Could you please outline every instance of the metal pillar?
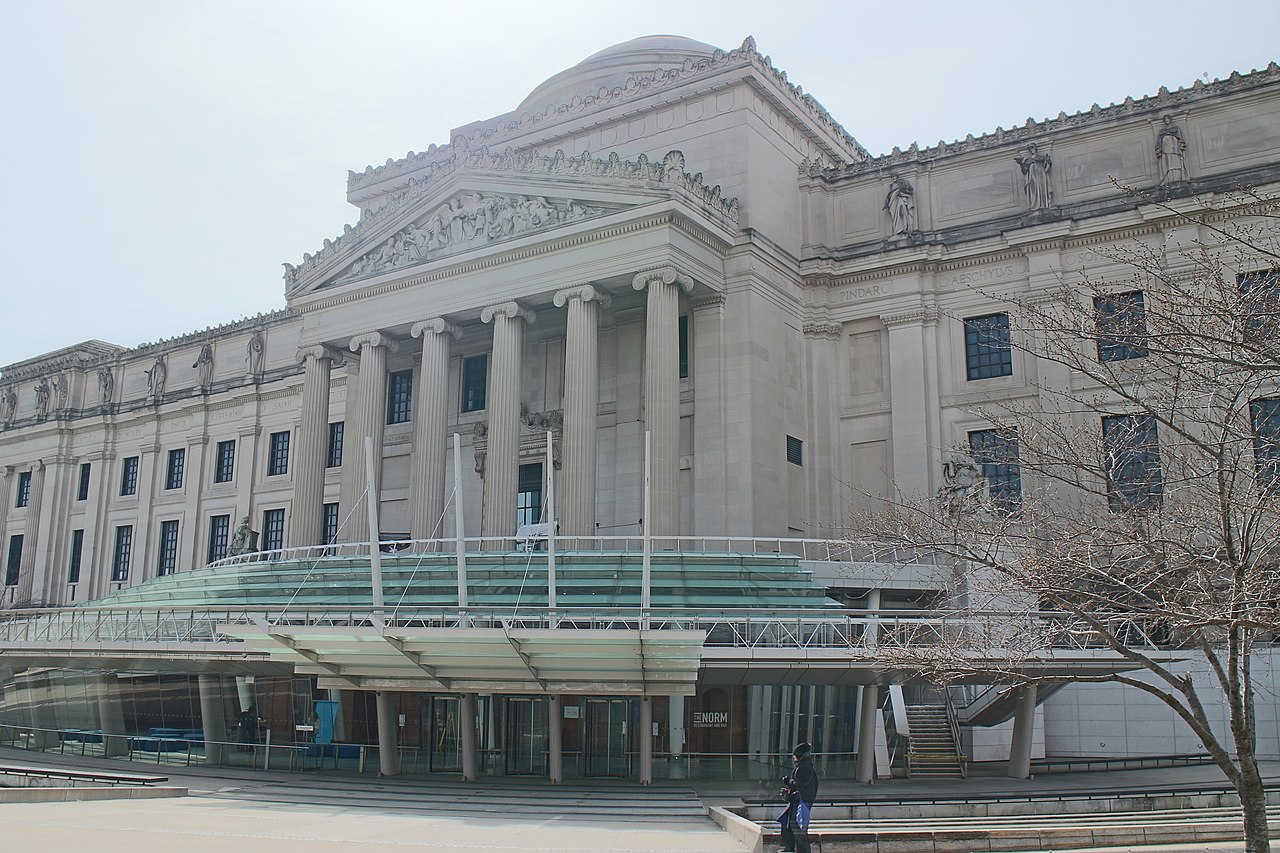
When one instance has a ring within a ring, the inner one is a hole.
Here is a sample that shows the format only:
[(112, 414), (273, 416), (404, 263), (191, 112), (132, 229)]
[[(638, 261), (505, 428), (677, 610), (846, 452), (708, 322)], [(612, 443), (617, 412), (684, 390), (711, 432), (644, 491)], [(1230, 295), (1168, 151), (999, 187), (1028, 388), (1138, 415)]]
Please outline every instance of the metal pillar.
[(389, 691), (377, 691), (376, 696), (376, 706), (379, 758), (379, 775), (383, 777), (393, 776), (399, 774), (399, 760), (397, 731), (398, 725), (396, 695)]
[(548, 719), (549, 775), (551, 784), (560, 784), (563, 780), (562, 732), (563, 728), (563, 696), (555, 694), (550, 697)]
[(222, 680), (221, 676), (214, 674), (200, 674), (198, 679), (200, 707), (205, 745), (205, 764), (218, 766), (222, 761), (223, 744), (226, 739), (226, 722), (223, 709)]
[(128, 742), (125, 736), (123, 712), (121, 705), (120, 688), (117, 674), (113, 672), (99, 673), (97, 680), (98, 696), (99, 726), (103, 733), (104, 756), (118, 756), (128, 752)]
[(1011, 743), (1008, 771), (1009, 778), (1026, 779), (1030, 777), (1030, 765), (1034, 732), (1035, 712), (1038, 689), (1036, 685), (1027, 685), (1020, 688), (1017, 704), (1014, 715), (1014, 724)]
[(475, 781), (478, 777), (477, 734), (476, 729), (476, 693), (462, 693), (460, 701), (460, 718), (459, 722), (462, 748), (463, 781)]
[(639, 780), (642, 785), (652, 784), (652, 763), (653, 741), (652, 732), (653, 722), (652, 699), (646, 696), (641, 698), (640, 702), (639, 739)]
[(880, 690), (877, 685), (863, 685), (859, 715), (858, 750), (856, 768), (856, 781), (870, 785), (874, 780), (875, 770), (876, 720), (879, 710), (879, 698)]

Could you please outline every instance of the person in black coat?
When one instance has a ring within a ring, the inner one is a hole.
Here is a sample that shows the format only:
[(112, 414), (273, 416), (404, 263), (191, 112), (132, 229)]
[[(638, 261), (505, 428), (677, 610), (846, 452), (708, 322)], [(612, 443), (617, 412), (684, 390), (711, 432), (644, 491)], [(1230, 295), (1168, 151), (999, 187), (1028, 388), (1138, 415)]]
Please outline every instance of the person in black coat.
[(779, 819), (783, 853), (811, 853), (807, 830), (809, 825), (811, 808), (817, 797), (819, 780), (812, 756), (812, 746), (804, 742), (797, 745), (793, 751), (794, 769), (792, 775), (783, 779), (782, 795), (788, 806)]

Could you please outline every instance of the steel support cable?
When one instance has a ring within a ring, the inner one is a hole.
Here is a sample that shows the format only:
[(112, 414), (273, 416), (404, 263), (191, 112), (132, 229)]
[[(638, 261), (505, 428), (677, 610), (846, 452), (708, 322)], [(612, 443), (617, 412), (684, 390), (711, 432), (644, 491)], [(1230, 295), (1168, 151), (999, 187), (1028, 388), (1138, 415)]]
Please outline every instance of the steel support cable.
[[(318, 566), (323, 553), (315, 558), (304, 577), (281, 610), (280, 617), (283, 618)], [(345, 517), (341, 520), (337, 530), (332, 540), (326, 543), (326, 547), (335, 545), (338, 533), (345, 529), (352, 516), (354, 510), (368, 494), (367, 488), (356, 500), (352, 502), (353, 509), (349, 509)]]
[[(420, 552), (417, 561), (409, 578), (404, 587), (400, 596), (392, 610), (391, 617), (395, 618), (410, 588), (418, 570), (421, 566), (426, 555), (425, 552)], [(455, 499), (456, 493), (456, 487), (450, 493), (446, 500), (440, 515), (432, 530), (428, 540), (440, 540), (438, 535), (442, 530), (443, 522), (449, 507)]]

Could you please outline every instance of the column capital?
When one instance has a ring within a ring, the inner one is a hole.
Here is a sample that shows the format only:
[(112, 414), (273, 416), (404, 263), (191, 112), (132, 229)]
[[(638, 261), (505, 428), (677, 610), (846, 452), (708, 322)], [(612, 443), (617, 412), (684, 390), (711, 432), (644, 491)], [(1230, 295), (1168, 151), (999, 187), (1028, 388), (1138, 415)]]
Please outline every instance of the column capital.
[(313, 346), (300, 347), (297, 352), (295, 360), (299, 363), (304, 363), (308, 358), (317, 359), (328, 359), (332, 361), (341, 361), (341, 355), (330, 347), (325, 345), (311, 345)]
[(553, 297), (553, 304), (558, 308), (563, 308), (570, 300), (578, 299), (584, 302), (597, 301), (602, 307), (608, 307), (612, 301), (612, 297), (590, 284), (587, 284), (557, 291)]
[(637, 291), (646, 290), (650, 285), (657, 284), (676, 285), (683, 289), (686, 294), (692, 291), (694, 283), (692, 278), (680, 272), (673, 267), (668, 266), (641, 272), (636, 274), (633, 279), (632, 286)]
[(425, 337), (429, 333), (436, 335), (447, 334), (451, 336), (456, 340), (460, 339), (463, 331), (457, 326), (441, 318), (433, 318), (415, 323), (411, 328), (410, 333), (412, 338)]
[(399, 348), (399, 343), (385, 333), (379, 331), (375, 331), (353, 337), (347, 347), (353, 352), (358, 353), (365, 346), (386, 348), (390, 352), (397, 352)]
[(501, 304), (485, 307), (482, 311), (480, 317), (482, 323), (491, 323), (494, 317), (499, 315), (514, 319), (521, 319), (531, 324), (535, 321), (536, 317), (535, 313), (514, 301), (510, 301)]

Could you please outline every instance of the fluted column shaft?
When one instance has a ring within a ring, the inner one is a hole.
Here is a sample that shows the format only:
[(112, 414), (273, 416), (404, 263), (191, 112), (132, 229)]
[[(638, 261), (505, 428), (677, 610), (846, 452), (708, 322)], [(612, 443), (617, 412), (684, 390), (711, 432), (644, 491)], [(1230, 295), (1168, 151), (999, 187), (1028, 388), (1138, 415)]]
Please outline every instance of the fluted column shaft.
[(296, 547), (320, 544), (322, 535), (322, 512), (324, 477), (327, 459), (327, 450), (332, 353), (323, 346), (313, 346), (299, 350), (298, 357), (305, 363), (296, 453), (294, 457), (294, 489), (292, 518), (288, 530), (288, 545)]
[(413, 458), (411, 477), (411, 536), (415, 539), (438, 538), (444, 535), (439, 526), (443, 512), (447, 447), (446, 437), (448, 409), (448, 366), (450, 357), (451, 339), (460, 338), (461, 332), (457, 327), (438, 318), (415, 324), (411, 330), (412, 337), (422, 337), (423, 343), (419, 376), (419, 390), (415, 414)]
[(610, 303), (608, 296), (588, 285), (555, 293), (554, 303), (558, 308), (567, 305), (567, 325), (565, 358), (563, 471), (558, 514), (561, 532), (568, 536), (590, 536), (595, 535), (597, 438), (597, 408), (599, 396), (598, 349), (598, 305)]
[[(384, 435), (384, 414), (387, 385), (386, 359), (388, 351), (394, 351), (398, 348), (395, 342), (381, 333), (376, 332), (352, 338), (349, 347), (360, 355), (360, 373), (354, 405), (348, 410), (354, 412), (357, 431), (349, 437), (354, 439), (344, 458), (344, 465), (349, 464), (352, 494), (358, 496), (364, 492), (367, 484), (367, 470), (365, 460), (364, 439), (366, 435), (372, 437), (374, 465), (379, 465), (382, 458)], [(343, 508), (348, 514), (349, 535), (343, 537), (344, 541), (367, 541), (378, 532), (369, 530), (368, 514), (355, 504)], [(379, 500), (379, 495), (367, 495), (368, 500)]]
[(488, 414), (488, 448), (485, 468), (482, 536), (510, 536), (515, 533), (518, 481), (520, 397), (520, 370), (524, 325), (533, 319), (533, 314), (512, 301), (502, 305), (485, 308), (481, 315), (482, 322), (494, 324), (493, 344), (490, 362), (486, 403)]
[(635, 290), (647, 290), (646, 335), (644, 373), (644, 427), (650, 434), (650, 483), (652, 518), (645, 518), (646, 530), (653, 535), (670, 536), (679, 533), (679, 500), (678, 477), (679, 455), (679, 289), (691, 290), (693, 282), (670, 267), (638, 274), (632, 282)]

